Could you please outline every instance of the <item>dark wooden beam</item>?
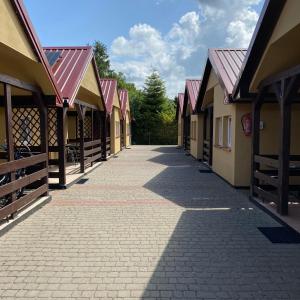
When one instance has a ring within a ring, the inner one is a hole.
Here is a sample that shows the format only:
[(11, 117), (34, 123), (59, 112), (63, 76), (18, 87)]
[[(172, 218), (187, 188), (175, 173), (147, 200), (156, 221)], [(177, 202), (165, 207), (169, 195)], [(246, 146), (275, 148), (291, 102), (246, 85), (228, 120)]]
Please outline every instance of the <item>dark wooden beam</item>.
[(41, 93), (41, 90), (37, 87), (35, 86), (20, 80), (4, 74), (0, 74), (0, 82), (2, 82), (5, 84), (13, 86), (29, 91), (37, 93)]
[(283, 101), (280, 106), (280, 139), (279, 148), (280, 146), (279, 155), (278, 183), (279, 181), (278, 191), (279, 197), (277, 205), (277, 211), (282, 215), (287, 215), (288, 213), (289, 184), (289, 156), (290, 152), (291, 130), (291, 105), (285, 101)]
[(102, 160), (106, 160), (107, 156), (106, 147), (107, 129), (107, 117), (106, 113), (102, 113), (101, 116), (101, 136), (102, 146)]
[(278, 73), (267, 78), (260, 83), (259, 88), (260, 89), (267, 87), (271, 85), (275, 82), (280, 82), (283, 80), (287, 79), (300, 75), (300, 65), (295, 66), (285, 71)]
[(64, 185), (66, 184), (66, 154), (65, 135), (64, 131), (66, 124), (66, 116), (67, 108), (65, 107), (63, 108), (57, 108), (57, 136), (58, 144), (59, 152), (58, 150), (59, 162), (59, 184), (63, 186)]
[[(49, 144), (48, 139), (48, 111), (47, 107), (46, 107), (41, 94), (39, 93), (34, 93), (34, 100), (36, 101), (38, 108), (39, 106), (40, 118), (40, 133), (41, 151), (42, 153), (46, 153), (48, 156), (48, 148)], [(48, 187), (48, 176), (46, 176), (41, 179), (42, 183)], [(44, 169), (48, 170), (48, 159), (42, 163)], [(48, 190), (42, 195), (46, 196), (50, 193), (49, 192)]]
[[(12, 95), (12, 107), (26, 107), (24, 108), (31, 107), (36, 107), (33, 101), (33, 95), (23, 96), (17, 96)], [(51, 106), (56, 107), (56, 97), (54, 96), (47, 96), (43, 95), (43, 98), (44, 104), (48, 106), (49, 107)], [(0, 96), (0, 106), (4, 106), (4, 96)]]
[(252, 156), (251, 163), (251, 178), (250, 193), (252, 197), (254, 197), (256, 192), (255, 187), (259, 186), (259, 182), (258, 178), (255, 177), (255, 172), (260, 170), (259, 169), (259, 163), (254, 158), (260, 154), (260, 116), (261, 108), (265, 94), (265, 89), (262, 89), (253, 102), (252, 115), (252, 153), (251, 158)]
[[(11, 92), (11, 86), (8, 84), (4, 84), (5, 111), (6, 125), (6, 135), (7, 147), (8, 161), (13, 163), (14, 159), (14, 139), (12, 129), (12, 123), (13, 125), (12, 117), (12, 113)], [(16, 180), (16, 172), (11, 170), (10, 175), (10, 181), (13, 182)], [(16, 201), (16, 193), (14, 192), (9, 195), (11, 199), (11, 203), (12, 202)], [(1, 80), (1, 75), (0, 78)]]
[(79, 132), (80, 150), (80, 172), (83, 173), (85, 172), (84, 154), (84, 120), (83, 118), (79, 118), (78, 122), (79, 124)]

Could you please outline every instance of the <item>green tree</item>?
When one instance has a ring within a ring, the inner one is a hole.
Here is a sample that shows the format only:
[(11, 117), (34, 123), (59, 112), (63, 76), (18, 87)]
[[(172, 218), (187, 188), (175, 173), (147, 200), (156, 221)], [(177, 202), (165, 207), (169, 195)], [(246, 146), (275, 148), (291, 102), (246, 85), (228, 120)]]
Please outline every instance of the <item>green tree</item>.
[(115, 78), (118, 82), (118, 88), (127, 89), (129, 94), (131, 110), (131, 115), (133, 120), (132, 125), (132, 140), (134, 144), (175, 144), (177, 136), (177, 127), (175, 118), (176, 112), (176, 106), (174, 102), (169, 100), (166, 96), (166, 89), (164, 81), (160, 77), (158, 73), (154, 71), (146, 78), (144, 88), (143, 90), (138, 89), (133, 83), (129, 83), (123, 73), (111, 69), (110, 61), (106, 46), (102, 42), (96, 41), (93, 46), (95, 55), (96, 62), (99, 72), (100, 78)]
[(174, 103), (167, 98), (166, 93), (166, 89), (164, 81), (160, 77), (158, 73), (154, 71), (146, 78), (143, 93), (143, 99), (139, 106), (139, 112), (136, 116), (136, 121), (137, 143), (140, 144), (172, 144), (172, 138), (170, 140), (169, 127), (174, 127), (174, 121), (176, 112)]
[(110, 66), (110, 61), (109, 56), (107, 52), (107, 47), (102, 43), (98, 41), (95, 41), (93, 45), (93, 48), (96, 62), (99, 72), (100, 79), (101, 78), (109, 77), (110, 73), (111, 73)]

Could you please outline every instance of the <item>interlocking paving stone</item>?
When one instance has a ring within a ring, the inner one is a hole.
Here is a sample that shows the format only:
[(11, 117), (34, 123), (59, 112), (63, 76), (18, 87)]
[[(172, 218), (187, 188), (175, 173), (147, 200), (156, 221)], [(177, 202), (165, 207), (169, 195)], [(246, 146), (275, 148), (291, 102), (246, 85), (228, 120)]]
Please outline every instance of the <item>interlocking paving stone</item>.
[(0, 299), (189, 299), (300, 299), (300, 245), (273, 244), (258, 231), (257, 227), (279, 227), (277, 222), (249, 202), (245, 194), (233, 189), (214, 174), (199, 172), (204, 166), (174, 147), (146, 146), (134, 146), (119, 154), (117, 159), (111, 159), (86, 177), (88, 181), (83, 185), (75, 185), (67, 190), (52, 192), (53, 200), (41, 209), (0, 237)]

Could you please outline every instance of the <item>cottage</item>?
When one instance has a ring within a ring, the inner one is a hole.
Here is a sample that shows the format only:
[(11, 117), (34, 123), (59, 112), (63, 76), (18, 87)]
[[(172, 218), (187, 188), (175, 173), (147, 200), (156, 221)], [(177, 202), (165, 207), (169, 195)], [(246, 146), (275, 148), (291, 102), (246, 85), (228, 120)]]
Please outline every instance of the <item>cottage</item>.
[(197, 112), (196, 109), (197, 99), (201, 82), (201, 80), (186, 80), (186, 84), (184, 96), (183, 115), (183, 139), (184, 149), (188, 151), (194, 158), (198, 159), (202, 159), (203, 123), (203, 116), (201, 112)]
[(103, 144), (105, 113), (105, 107), (101, 89), (99, 76), (93, 53), (92, 47), (84, 46), (86, 47), (45, 47), (44, 52), (51, 66), (51, 70), (64, 99), (64, 108), (58, 108), (48, 105), (48, 112), (49, 156), (50, 183), (53, 187), (64, 188), (77, 181), (82, 177), (87, 168), (91, 167), (102, 159), (105, 154), (103, 151)]
[(10, 216), (39, 197), (48, 195), (48, 160), (47, 107), (48, 103), (58, 108), (62, 106), (62, 98), (36, 34), (23, 4), (22, 0), (0, 0), (0, 7), (0, 120), (1, 124), (0, 133), (0, 220)]
[(234, 103), (231, 95), (241, 69), (246, 54), (246, 50), (240, 49), (210, 49), (208, 55), (197, 103), (197, 111), (204, 111), (204, 136), (203, 159), (206, 164), (217, 174), (233, 186), (238, 187), (247, 187), (250, 183), (250, 164), (251, 138), (247, 130), (247, 120), (251, 111), (251, 104), (242, 102), (238, 97)]
[(106, 109), (106, 125), (107, 129), (106, 131), (107, 153), (106, 155), (107, 157), (111, 155), (116, 154), (121, 151), (121, 126), (122, 116), (120, 99), (117, 86), (117, 80), (113, 79), (101, 79), (101, 85), (103, 93)]
[(119, 94), (121, 105), (122, 116), (121, 129), (121, 146), (122, 148), (130, 146), (131, 142), (131, 115), (129, 99), (128, 92), (126, 89), (121, 89), (119, 90)]
[(177, 99), (178, 99), (176, 111), (176, 117), (178, 125), (178, 146), (181, 147), (183, 146), (183, 138), (184, 134), (183, 129), (184, 131), (183, 120), (183, 111), (184, 97), (184, 93), (179, 93)]
[(300, 117), (299, 91), (300, 85), (300, 48), (297, 43), (300, 36), (300, 0), (274, 1), (268, 0), (265, 4), (253, 37), (243, 66), (243, 70), (234, 90), (234, 95), (241, 98), (250, 99), (253, 106), (252, 153), (251, 198), (275, 205), (279, 214), (286, 215), (295, 211), (299, 201), (300, 179), (300, 141), (299, 137)]

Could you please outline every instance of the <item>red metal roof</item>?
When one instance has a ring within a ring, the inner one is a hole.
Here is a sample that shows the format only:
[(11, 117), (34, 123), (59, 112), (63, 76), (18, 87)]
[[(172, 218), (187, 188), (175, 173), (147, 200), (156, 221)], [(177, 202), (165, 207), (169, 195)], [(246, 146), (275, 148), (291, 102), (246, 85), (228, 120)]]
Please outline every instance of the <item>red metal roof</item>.
[(121, 109), (124, 120), (126, 117), (126, 109), (128, 101), (128, 91), (125, 89), (120, 89), (119, 92), (119, 97), (121, 105)]
[[(117, 80), (113, 79), (100, 79), (102, 92), (103, 94), (106, 110), (109, 114), (111, 114), (113, 106), (114, 98), (115, 93), (117, 93)], [(120, 102), (120, 106), (121, 108), (121, 104)]]
[(92, 47), (88, 46), (84, 47), (44, 47), (45, 54), (48, 56), (50, 52), (58, 52), (60, 53), (56, 61), (52, 65), (52, 71), (55, 77), (58, 86), (64, 98), (72, 105), (74, 101), (82, 80), (87, 69), (89, 65), (92, 61), (93, 56), (93, 52)]
[(188, 79), (187, 81), (186, 79), (186, 88), (185, 93), (188, 100), (188, 103), (190, 103), (193, 111), (195, 110), (196, 105), (199, 91), (201, 83), (201, 80), (192, 79)]
[(237, 80), (242, 67), (243, 62), (246, 56), (247, 50), (245, 49), (209, 49), (209, 58), (213, 68), (218, 77), (219, 80), (222, 87), (225, 88), (227, 95), (231, 95)]
[(56, 92), (56, 104), (60, 107), (63, 103), (62, 96), (58, 87), (55, 79), (51, 71), (51, 68), (45, 55), (41, 46), (41, 44), (32, 24), (26, 9), (24, 5), (23, 0), (10, 0), (12, 4), (16, 11), (17, 15), (23, 26), (29, 39), (30, 39), (32, 45), (41, 63), (44, 67), (55, 92)]
[(179, 93), (178, 96), (178, 100), (179, 112), (181, 116), (183, 112), (184, 100), (184, 93)]

